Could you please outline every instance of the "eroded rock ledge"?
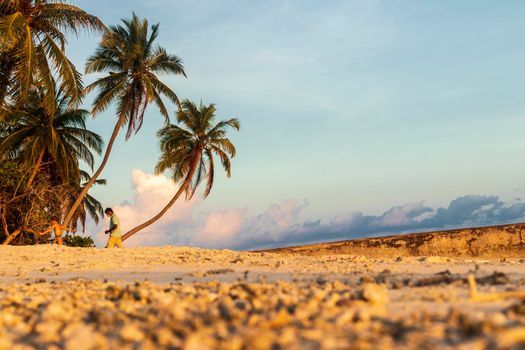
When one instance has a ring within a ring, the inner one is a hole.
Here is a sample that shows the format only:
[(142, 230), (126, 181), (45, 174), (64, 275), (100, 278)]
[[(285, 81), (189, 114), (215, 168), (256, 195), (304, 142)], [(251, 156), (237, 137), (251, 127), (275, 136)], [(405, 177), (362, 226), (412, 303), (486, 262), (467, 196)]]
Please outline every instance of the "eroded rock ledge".
[(409, 234), (351, 240), (264, 250), (270, 252), (315, 255), (349, 254), (364, 255), (368, 257), (428, 256), (433, 256), (491, 258), (516, 258), (525, 257), (525, 224), (513, 224), (493, 226)]

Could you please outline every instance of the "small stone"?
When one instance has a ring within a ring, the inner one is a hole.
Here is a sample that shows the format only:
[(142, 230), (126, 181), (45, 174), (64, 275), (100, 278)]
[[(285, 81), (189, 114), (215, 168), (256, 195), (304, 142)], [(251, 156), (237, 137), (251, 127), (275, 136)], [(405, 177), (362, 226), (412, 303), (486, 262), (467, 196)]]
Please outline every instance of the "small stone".
[(375, 279), (372, 276), (368, 275), (362, 275), (360, 279), (361, 283), (375, 283)]
[(144, 333), (136, 326), (132, 324), (128, 324), (123, 327), (120, 332), (120, 335), (124, 340), (132, 342), (139, 342), (143, 340), (144, 338)]
[(65, 350), (90, 350), (99, 349), (96, 334), (91, 326), (87, 325), (82, 325), (81, 327), (77, 327), (66, 339), (65, 344)]
[(399, 280), (396, 280), (392, 282), (391, 285), (393, 289), (402, 289), (404, 287), (404, 283), (403, 282)]
[(13, 345), (14, 345), (11, 339), (8, 339), (8, 338), (4, 336), (0, 336), (0, 350), (9, 350), (13, 349)]
[(44, 322), (38, 323), (35, 327), (36, 332), (39, 333), (39, 340), (43, 342), (56, 342), (60, 341), (62, 331), (63, 327), (62, 323), (55, 321)]
[(428, 257), (423, 257), (418, 260), (421, 262), (432, 264), (441, 264), (446, 263), (448, 258), (444, 257), (436, 256), (426, 256)]
[(234, 270), (229, 268), (226, 268), (222, 269), (218, 269), (210, 270), (206, 271), (206, 274), (209, 275), (217, 275), (222, 274), (233, 273), (234, 271)]
[(291, 321), (291, 318), (288, 312), (287, 312), (283, 309), (281, 309), (272, 319), (270, 323), (271, 328), (276, 328), (281, 327), (285, 325)]
[(388, 302), (388, 290), (384, 285), (380, 285), (371, 283), (367, 283), (363, 285), (362, 294), (363, 299), (375, 305), (380, 306), (386, 305)]

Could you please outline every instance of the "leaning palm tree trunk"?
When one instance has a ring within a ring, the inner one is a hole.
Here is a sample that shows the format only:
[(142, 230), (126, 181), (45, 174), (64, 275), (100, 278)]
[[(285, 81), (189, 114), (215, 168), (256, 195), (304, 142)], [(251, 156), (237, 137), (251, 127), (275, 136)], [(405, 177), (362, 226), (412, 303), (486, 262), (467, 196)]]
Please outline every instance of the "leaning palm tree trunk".
[(27, 191), (30, 187), (31, 189), (32, 184), (37, 173), (40, 168), (44, 154), (45, 154), (45, 147), (44, 147), (39, 154), (35, 165), (26, 185), (25, 190)]
[(66, 216), (63, 223), (64, 226), (68, 226), (74, 214), (87, 194), (89, 190), (96, 181), (98, 177), (101, 173), (105, 166), (107, 162), (114, 143), (119, 132), (125, 120), (125, 116), (123, 113), (119, 118), (116, 124), (106, 149), (102, 162), (97, 170), (93, 175), (89, 181), (82, 190), (73, 204)]
[(123, 235), (121, 240), (123, 241), (130, 237), (141, 230), (149, 226), (155, 222), (163, 216), (166, 212), (178, 199), (182, 193), (186, 191), (187, 187), (189, 186), (198, 164), (200, 157), (197, 155), (194, 160), (186, 178), (181, 186), (172, 199), (168, 203), (159, 213), (149, 220), (137, 226)]

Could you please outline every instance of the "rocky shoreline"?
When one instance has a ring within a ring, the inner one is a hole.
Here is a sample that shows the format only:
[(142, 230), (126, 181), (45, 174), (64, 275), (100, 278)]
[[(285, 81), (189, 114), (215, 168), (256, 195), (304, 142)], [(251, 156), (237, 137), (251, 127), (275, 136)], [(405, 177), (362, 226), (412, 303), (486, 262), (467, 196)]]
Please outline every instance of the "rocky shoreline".
[(501, 225), (448, 230), (444, 231), (424, 232), (417, 233), (365, 238), (334, 242), (321, 243), (262, 250), (267, 252), (297, 254), (319, 255), (344, 254), (362, 254), (368, 257), (426, 256), (431, 255), (464, 258), (525, 258), (525, 224), (507, 224)]

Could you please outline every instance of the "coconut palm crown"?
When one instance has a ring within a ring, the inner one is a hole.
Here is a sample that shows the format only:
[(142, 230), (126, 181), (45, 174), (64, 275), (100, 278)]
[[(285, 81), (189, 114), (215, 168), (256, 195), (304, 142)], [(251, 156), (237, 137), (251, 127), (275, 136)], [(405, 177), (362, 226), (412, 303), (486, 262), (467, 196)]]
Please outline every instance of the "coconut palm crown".
[(177, 120), (183, 127), (175, 125), (169, 125), (158, 132), (160, 139), (161, 156), (155, 168), (156, 175), (171, 169), (173, 181), (177, 182), (187, 178), (191, 178), (185, 191), (187, 200), (192, 198), (199, 184), (205, 179), (206, 187), (203, 194), (204, 198), (208, 196), (212, 188), (214, 179), (214, 155), (218, 156), (228, 177), (232, 176), (230, 159), (236, 155), (236, 148), (226, 136), (226, 128), (230, 127), (239, 130), (241, 125), (236, 118), (222, 121), (214, 125), (216, 109), (215, 104), (205, 105), (201, 103), (199, 107), (189, 100), (183, 100), (182, 108), (176, 115)]
[(35, 91), (31, 91), (27, 104), (22, 108), (11, 108), (0, 125), (0, 153), (10, 154), (12, 158), (17, 159), (33, 170), (26, 186), (30, 187), (33, 180), (43, 163), (49, 163), (56, 182), (63, 183), (73, 179), (80, 179), (79, 160), (83, 161), (92, 168), (94, 163), (93, 151), (100, 155), (103, 142), (102, 138), (97, 134), (86, 129), (85, 122), (89, 115), (88, 111), (81, 109), (68, 109), (70, 98), (59, 90), (53, 109), (56, 114), (50, 115), (44, 107), (45, 93)]
[(65, 54), (66, 32), (77, 33), (79, 29), (96, 30), (105, 30), (104, 24), (96, 17), (87, 13), (78, 7), (69, 4), (64, 0), (1, 0), (0, 5), (0, 56), (2, 56), (0, 78), (3, 84), (8, 83), (9, 89), (3, 89), (1, 99), (6, 92), (12, 99), (20, 104), (25, 103), (33, 86), (47, 90), (45, 106), (49, 113), (53, 114), (54, 84), (53, 77), (58, 78), (59, 85), (69, 97), (69, 102), (73, 105), (77, 105), (81, 100), (83, 93), (83, 88), (80, 74)]
[(169, 118), (167, 109), (161, 98), (161, 94), (165, 96), (175, 104), (179, 105), (179, 99), (173, 91), (157, 77), (157, 73), (169, 73), (186, 76), (181, 59), (175, 55), (167, 53), (165, 49), (159, 46), (154, 46), (154, 42), (158, 35), (159, 24), (152, 25), (150, 34), (148, 31), (149, 27), (147, 19), (139, 19), (134, 13), (131, 19), (123, 19), (121, 25), (110, 26), (99, 45), (96, 51), (88, 60), (85, 73), (102, 72), (109, 74), (86, 87), (87, 93), (98, 88), (98, 93), (94, 101), (93, 114), (97, 114), (106, 109), (112, 101), (117, 101), (117, 111), (119, 118), (124, 118), (122, 125), (126, 122), (128, 127), (126, 139), (141, 128), (145, 111), (148, 103), (153, 102), (158, 106), (160, 112), (168, 122)]

